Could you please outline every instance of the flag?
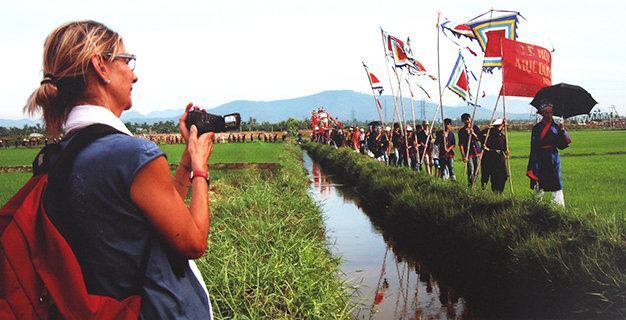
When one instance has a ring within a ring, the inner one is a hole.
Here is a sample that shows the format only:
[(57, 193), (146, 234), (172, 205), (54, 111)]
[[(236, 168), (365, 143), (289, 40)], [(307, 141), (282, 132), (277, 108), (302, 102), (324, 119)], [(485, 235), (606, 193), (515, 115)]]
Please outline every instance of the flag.
[(380, 96), (383, 93), (384, 89), (378, 78), (371, 72), (368, 71), (369, 76), (372, 90), (377, 91)]
[(402, 67), (409, 66), (411, 63), (409, 59), (409, 55), (405, 48), (404, 42), (395, 37), (388, 35), (388, 47), (390, 47), (393, 55), (394, 63), (396, 67)]
[(408, 70), (411, 75), (419, 75), (419, 76), (428, 74), (425, 68), (422, 63), (421, 63), (417, 60), (409, 57), (409, 61)]
[(470, 99), (469, 88), (469, 83), (466, 69), (465, 64), (463, 57), (459, 51), (459, 54), (446, 87), (448, 88), (464, 100), (467, 101)]
[(457, 37), (458, 39), (462, 36), (469, 38), (475, 38), (475, 36), (471, 28), (466, 24), (459, 24), (448, 20), (441, 24), (440, 26), (443, 32), (447, 30)]
[(503, 95), (508, 96), (534, 97), (541, 88), (552, 85), (551, 76), (551, 52), (547, 49), (534, 45), (507, 39), (503, 39), (501, 43), (503, 71)]
[(381, 31), (381, 35), (386, 59), (387, 58), (392, 58), (393, 56), (393, 52), (392, 47), (390, 44), (388, 40), (389, 34), (382, 29), (382, 26), (380, 29)]
[(503, 38), (514, 40), (518, 37), (516, 31), (518, 21), (517, 14), (516, 14), (485, 20), (474, 22), (469, 25), (473, 33), (485, 55), (483, 64), (483, 68), (489, 71), (496, 67), (502, 67), (501, 50), (501, 42)]
[(371, 72), (369, 70), (367, 66), (363, 61), (362, 63), (363, 65), (365, 70), (368, 75), (368, 79), (370, 83), (371, 88), (373, 92), (378, 92), (378, 97), (376, 94), (373, 94), (375, 100), (378, 108), (382, 110), (382, 106), (378, 98), (382, 94), (384, 90), (378, 78)]

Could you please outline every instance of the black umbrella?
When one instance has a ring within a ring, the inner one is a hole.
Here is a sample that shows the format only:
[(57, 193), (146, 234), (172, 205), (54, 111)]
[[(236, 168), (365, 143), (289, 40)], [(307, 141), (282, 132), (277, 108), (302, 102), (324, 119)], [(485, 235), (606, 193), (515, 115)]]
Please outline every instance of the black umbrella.
[(379, 121), (373, 121), (369, 123), (368, 122), (368, 126), (380, 126), (383, 124)]
[(586, 90), (579, 86), (562, 83), (561, 83), (547, 87), (545, 87), (538, 91), (531, 103), (536, 108), (539, 110), (541, 106), (541, 102), (545, 99), (549, 100), (552, 103), (554, 115), (566, 118), (572, 117), (578, 115), (588, 114), (597, 103), (590, 94)]

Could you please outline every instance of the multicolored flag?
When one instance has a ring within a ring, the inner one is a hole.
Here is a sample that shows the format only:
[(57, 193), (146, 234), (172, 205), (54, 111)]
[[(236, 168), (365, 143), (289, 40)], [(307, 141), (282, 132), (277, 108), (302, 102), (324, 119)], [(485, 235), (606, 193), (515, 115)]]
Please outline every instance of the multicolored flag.
[(396, 67), (402, 67), (409, 66), (411, 63), (409, 59), (409, 55), (405, 48), (404, 42), (393, 36), (388, 35), (388, 47), (390, 47), (393, 55), (394, 63)]
[(471, 28), (466, 24), (461, 24), (453, 22), (449, 20), (448, 20), (444, 22), (439, 26), (442, 28), (442, 31), (446, 31), (446, 30), (450, 32), (458, 38), (462, 36), (470, 38), (475, 38), (475, 36)]
[(419, 75), (419, 76), (428, 74), (425, 68), (422, 63), (421, 64), (418, 60), (411, 58), (409, 58), (409, 62), (410, 62), (408, 70), (411, 75)]
[(503, 38), (514, 40), (518, 37), (516, 32), (518, 20), (518, 13), (510, 15), (470, 23), (469, 25), (476, 39), (479, 43), (481, 48), (485, 54), (483, 65), (483, 67), (486, 71), (490, 71), (494, 68), (502, 66), (501, 51), (501, 43)]
[(378, 78), (371, 72), (368, 71), (368, 73), (370, 80), (372, 90), (376, 91), (381, 96), (384, 90), (384, 89)]
[[(378, 97), (378, 96), (383, 95), (382, 94), (384, 90), (382, 85), (379, 80), (373, 73), (369, 71), (368, 67), (363, 61), (362, 63), (364, 68), (368, 76), (368, 78), (373, 94), (375, 100), (378, 108), (382, 110), (382, 105)], [(378, 95), (374, 94), (378, 92)]]
[(470, 98), (469, 85), (468, 76), (464, 60), (462, 55), (459, 51), (459, 54), (446, 87), (463, 99), (463, 100), (468, 101)]

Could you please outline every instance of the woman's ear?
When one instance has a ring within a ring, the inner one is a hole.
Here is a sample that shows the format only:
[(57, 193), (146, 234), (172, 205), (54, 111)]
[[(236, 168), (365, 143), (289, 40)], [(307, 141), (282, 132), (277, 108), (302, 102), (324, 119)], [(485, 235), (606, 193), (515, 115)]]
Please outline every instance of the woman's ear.
[(96, 54), (91, 58), (90, 62), (95, 72), (95, 73), (100, 80), (105, 83), (110, 83), (109, 76), (109, 70), (102, 56), (103, 55)]

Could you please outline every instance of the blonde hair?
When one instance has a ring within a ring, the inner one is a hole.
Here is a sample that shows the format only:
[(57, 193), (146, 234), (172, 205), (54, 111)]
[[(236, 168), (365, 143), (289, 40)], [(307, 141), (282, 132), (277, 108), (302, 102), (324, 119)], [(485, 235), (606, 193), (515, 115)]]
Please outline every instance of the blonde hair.
[(41, 110), (43, 114), (46, 130), (49, 135), (58, 135), (70, 111), (78, 100), (84, 98), (87, 78), (87, 73), (93, 71), (90, 61), (95, 54), (111, 54), (106, 57), (110, 60), (123, 49), (123, 42), (119, 34), (113, 31), (101, 23), (93, 21), (74, 21), (62, 25), (53, 31), (45, 40), (43, 58), (43, 69), (44, 77), (39, 86), (29, 97), (24, 109), (31, 116)]

